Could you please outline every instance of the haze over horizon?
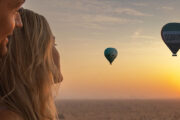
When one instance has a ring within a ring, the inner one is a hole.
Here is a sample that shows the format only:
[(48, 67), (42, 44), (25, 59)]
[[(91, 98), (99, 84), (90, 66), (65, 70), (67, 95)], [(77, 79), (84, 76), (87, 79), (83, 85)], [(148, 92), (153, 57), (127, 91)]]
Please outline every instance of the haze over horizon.
[[(58, 97), (60, 99), (110, 99), (116, 99), (123, 98), (134, 99), (138, 98), (145, 99), (165, 98), (170, 99), (180, 98), (180, 56), (172, 57), (172, 54), (162, 40), (160, 35), (161, 29), (166, 23), (173, 22), (180, 22), (179, 6), (180, 2), (179, 0), (152, 0), (148, 1), (140, 0), (50, 0), (30, 0), (25, 3), (24, 7), (37, 12), (45, 16), (49, 22), (52, 30), (56, 37), (57, 47), (61, 56), (61, 67), (64, 78), (64, 80), (61, 85)], [(111, 66), (105, 58), (104, 55), (104, 50), (108, 47), (115, 47), (118, 51), (118, 56)]]

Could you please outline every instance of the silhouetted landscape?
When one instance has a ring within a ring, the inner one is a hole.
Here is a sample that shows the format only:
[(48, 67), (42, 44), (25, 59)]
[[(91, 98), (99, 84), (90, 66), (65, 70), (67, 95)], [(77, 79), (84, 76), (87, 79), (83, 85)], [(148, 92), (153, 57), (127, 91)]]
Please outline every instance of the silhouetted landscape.
[(57, 102), (57, 108), (58, 106), (60, 120), (180, 120), (180, 100), (63, 100)]

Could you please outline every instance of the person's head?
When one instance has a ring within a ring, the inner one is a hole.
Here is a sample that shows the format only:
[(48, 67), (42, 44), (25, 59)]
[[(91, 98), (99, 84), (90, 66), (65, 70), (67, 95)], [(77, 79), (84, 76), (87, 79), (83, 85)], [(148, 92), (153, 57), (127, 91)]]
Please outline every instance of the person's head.
[(15, 26), (20, 27), (22, 27), (22, 24), (21, 19), (19, 15), (18, 11), (21, 6), (25, 1), (26, 0), (0, 0), (0, 56), (4, 56), (7, 52), (7, 48), (6, 46), (8, 42), (7, 36), (11, 35), (12, 34), (15, 27)]
[(48, 23), (44, 17), (38, 14), (26, 9), (21, 9), (20, 14), (22, 19), (23, 27), (15, 29), (13, 34), (10, 38), (9, 45), (9, 51), (4, 61), (6, 62), (2, 66), (0, 77), (0, 88), (2, 92), (1, 94), (2, 98), (2, 102), (8, 105), (9, 109), (13, 110), (18, 113), (22, 115), (26, 120), (44, 120), (46, 116), (50, 120), (55, 120), (56, 112), (52, 95), (52, 88), (55, 80), (60, 82), (62, 80), (60, 70), (60, 65), (57, 59), (59, 55), (54, 46), (54, 38)]

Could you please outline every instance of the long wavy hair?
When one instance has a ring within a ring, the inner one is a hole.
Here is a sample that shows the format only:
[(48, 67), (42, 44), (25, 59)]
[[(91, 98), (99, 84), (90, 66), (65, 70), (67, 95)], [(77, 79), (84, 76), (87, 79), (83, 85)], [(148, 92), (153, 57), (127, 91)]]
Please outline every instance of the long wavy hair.
[(57, 67), (55, 65), (53, 61), (52, 52), (52, 48), (54, 43), (52, 34), (51, 30), (47, 21), (43, 16), (36, 13), (30, 10), (25, 9), (20, 10), (21, 19), (22, 17), (23, 28), (15, 28), (13, 35), (9, 39), (8, 55), (5, 58), (1, 60), (0, 81), (0, 98), (1, 102), (7, 106), (11, 110), (15, 112), (21, 116), (26, 120), (58, 120), (56, 108), (54, 102), (52, 91), (52, 87), (54, 83), (54, 79), (58, 79)]

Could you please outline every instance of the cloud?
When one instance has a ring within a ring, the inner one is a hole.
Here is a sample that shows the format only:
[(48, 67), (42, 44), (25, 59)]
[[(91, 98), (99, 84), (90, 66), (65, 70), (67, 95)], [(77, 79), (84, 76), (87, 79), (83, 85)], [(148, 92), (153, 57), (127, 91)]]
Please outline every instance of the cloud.
[(134, 9), (128, 8), (119, 8), (115, 9), (115, 11), (116, 13), (129, 15), (136, 16), (152, 16), (152, 15), (141, 12)]
[[(51, 2), (47, 0), (41, 1), (38, 1), (32, 0), (30, 5), (27, 4), (27, 7), (30, 6), (36, 10), (34, 11), (39, 11), (39, 13), (43, 13), (43, 15), (48, 16), (48, 19), (56, 29), (62, 28), (69, 29), (75, 29), (76, 27), (80, 28), (99, 29), (113, 29), (117, 26), (121, 24), (138, 24), (143, 23), (143, 19), (138, 17), (151, 16), (151, 15), (145, 13), (137, 10), (133, 8), (130, 8), (130, 6), (124, 5), (121, 1), (117, 1), (111, 0), (113, 1), (105, 0), (52, 0)], [(41, 10), (39, 6), (39, 5), (43, 3), (45, 2), (47, 4), (43, 4), (43, 8), (41, 5)], [(56, 25), (54, 24), (58, 24), (58, 26)], [(51, 4), (54, 3), (56, 4)]]
[(131, 19), (122, 17), (121, 19), (121, 17), (106, 15), (102, 15), (94, 14), (96, 15), (84, 14), (79, 14), (75, 15), (71, 14), (63, 14), (61, 18), (62, 19), (55, 19), (58, 21), (65, 24), (74, 28), (76, 27), (81, 28), (95, 29), (99, 30), (108, 29), (115, 28), (112, 26), (117, 26), (117, 27), (123, 24), (139, 24), (143, 23), (143, 21), (136, 19)]
[(174, 10), (174, 8), (169, 6), (162, 6), (161, 9), (165, 10), (170, 11)]
[[(95, 14), (103, 14), (120, 15), (138, 16), (152, 16), (152, 15), (140, 11), (129, 7), (130, 6), (124, 5), (123, 6), (122, 2), (109, 1), (103, 0), (104, 1), (96, 0), (75, 0), (77, 1), (69, 0), (59, 0), (62, 2), (58, 2), (57, 7), (58, 8), (63, 8), (62, 10), (67, 12), (78, 13)], [(133, 3), (136, 5), (144, 5), (146, 4), (140, 3)]]
[(135, 6), (142, 7), (146, 7), (148, 5), (144, 3), (131, 3)]
[(135, 31), (131, 37), (133, 39), (138, 39), (149, 40), (153, 41), (158, 39), (157, 38), (153, 36), (141, 34), (143, 33), (142, 30), (138, 30), (136, 31)]
[(117, 23), (121, 24), (130, 23), (141, 23), (144, 21), (134, 19), (130, 19), (117, 17), (104, 15), (87, 15), (82, 18), (86, 21), (100, 23), (112, 23), (117, 24)]

